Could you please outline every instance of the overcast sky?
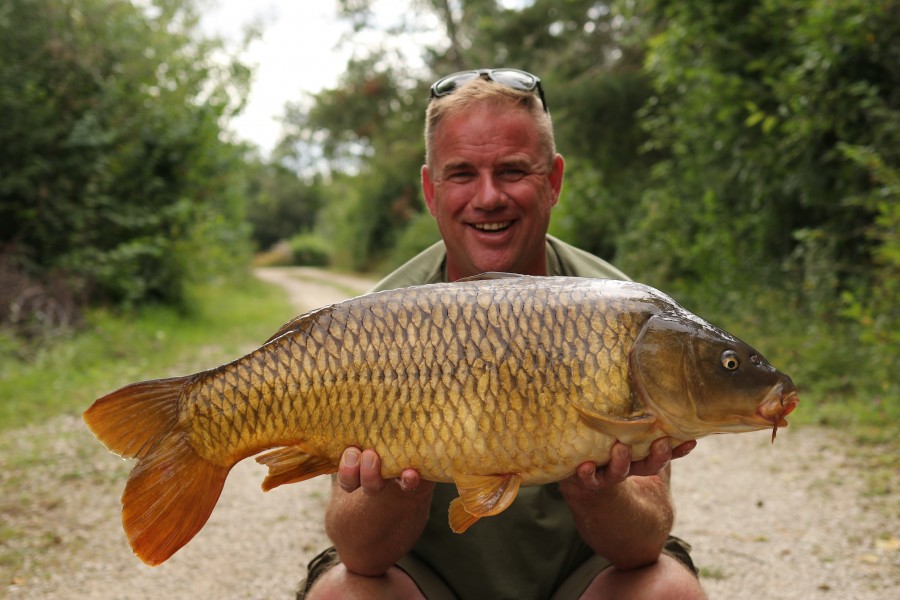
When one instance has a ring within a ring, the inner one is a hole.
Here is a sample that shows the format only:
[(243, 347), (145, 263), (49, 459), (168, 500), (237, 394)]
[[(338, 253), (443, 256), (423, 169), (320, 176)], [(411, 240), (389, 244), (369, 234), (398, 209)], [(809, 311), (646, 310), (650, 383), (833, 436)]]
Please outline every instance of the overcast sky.
[(282, 114), (286, 102), (299, 100), (304, 92), (314, 92), (334, 85), (349, 57), (349, 49), (338, 51), (336, 46), (342, 34), (349, 30), (349, 25), (337, 19), (333, 0), (310, 1), (304, 0), (220, 0), (204, 14), (202, 25), (207, 32), (239, 41), (244, 27), (260, 19), (264, 27), (262, 38), (251, 45), (246, 60), (254, 69), (254, 78), (248, 102), (243, 114), (231, 124), (239, 137), (257, 143), (266, 154), (275, 146), (280, 130), (276, 118)]
[[(286, 102), (300, 100), (305, 92), (316, 92), (325, 87), (334, 87), (351, 54), (350, 46), (337, 47), (341, 37), (352, 29), (348, 23), (337, 18), (335, 0), (217, 0), (203, 16), (202, 26), (208, 33), (239, 40), (245, 27), (256, 21), (262, 21), (263, 37), (252, 44), (245, 59), (254, 69), (254, 78), (248, 102), (243, 114), (231, 124), (239, 137), (256, 143), (266, 155), (278, 141), (280, 126), (276, 119), (281, 116)], [(394, 0), (375, 0), (376, 21), (382, 25), (393, 24), (402, 17), (407, 3)], [(410, 66), (421, 62), (416, 41), (404, 39), (395, 43), (405, 44)], [(418, 43), (433, 42), (434, 32), (422, 34), (418, 39)], [(366, 37), (357, 35), (354, 42), (366, 44)]]

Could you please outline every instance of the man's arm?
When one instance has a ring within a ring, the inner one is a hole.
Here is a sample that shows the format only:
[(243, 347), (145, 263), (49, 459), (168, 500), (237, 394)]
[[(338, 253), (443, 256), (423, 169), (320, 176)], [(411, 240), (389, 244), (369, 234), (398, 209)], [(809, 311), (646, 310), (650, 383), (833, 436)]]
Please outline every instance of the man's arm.
[(411, 549), (420, 536), (427, 520), (434, 486), (433, 482), (421, 481), (415, 470), (407, 469), (398, 480), (383, 480), (380, 474), (380, 460), (374, 451), (349, 448), (343, 454), (338, 473), (332, 481), (332, 496), (326, 509), (325, 520), (326, 530), (346, 568), (353, 573), (366, 576), (383, 575), (397, 560)]
[(669, 438), (662, 438), (651, 445), (651, 453), (646, 459), (632, 463), (630, 447), (617, 442), (612, 449), (610, 463), (600, 471), (591, 463), (582, 463), (573, 477), (560, 482), (561, 491), (573, 514), (579, 534), (594, 551), (608, 559), (616, 568), (629, 569), (650, 564), (657, 560), (673, 525), (674, 509), (669, 488), (671, 459), (687, 455), (694, 447), (696, 442), (685, 442), (673, 450)]
[[(672, 450), (666, 438), (651, 445), (651, 454), (646, 459), (632, 463), (630, 447), (617, 443), (612, 450), (610, 464), (598, 471), (592, 463), (583, 463), (572, 478), (560, 482), (562, 492), (573, 513), (580, 534), (588, 545), (623, 570), (655, 562), (672, 527), (673, 511), (669, 488), (669, 460), (685, 455), (693, 449), (695, 442), (686, 442)], [(398, 480), (383, 480), (380, 474), (380, 460), (374, 451), (348, 448), (343, 455), (337, 476), (333, 479), (332, 496), (326, 510), (325, 522), (326, 530), (347, 569), (359, 575), (376, 576), (384, 573), (411, 549), (420, 536), (427, 520), (435, 483), (421, 480), (414, 469), (406, 469)]]

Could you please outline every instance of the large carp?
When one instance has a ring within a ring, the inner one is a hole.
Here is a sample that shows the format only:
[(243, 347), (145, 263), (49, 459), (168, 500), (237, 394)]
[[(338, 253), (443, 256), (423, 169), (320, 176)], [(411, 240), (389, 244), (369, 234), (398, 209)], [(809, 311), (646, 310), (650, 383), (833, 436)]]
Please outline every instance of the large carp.
[(646, 456), (653, 440), (669, 435), (675, 444), (714, 433), (752, 431), (788, 425), (784, 418), (799, 402), (791, 379), (775, 370), (756, 350), (685, 310), (667, 295), (642, 284), (611, 280), (493, 274), (454, 283), (426, 285), (366, 295), (307, 313), (289, 322), (260, 348), (229, 364), (189, 376), (133, 383), (97, 400), (83, 415), (91, 431), (115, 454), (137, 459), (122, 496), (124, 529), (136, 554), (149, 565), (163, 562), (200, 531), (215, 506), (230, 468), (242, 459), (273, 448), (256, 459), (269, 467), (263, 490), (336, 471), (341, 452), (349, 446), (376, 449), (382, 460), (382, 476), (395, 477), (410, 466), (430, 481), (455, 482), (461, 494), (450, 507), (450, 526), (459, 533), (482, 517), (500, 513), (514, 500), (520, 485), (548, 483), (571, 476), (582, 461), (606, 464), (615, 439), (632, 445), (635, 460)]

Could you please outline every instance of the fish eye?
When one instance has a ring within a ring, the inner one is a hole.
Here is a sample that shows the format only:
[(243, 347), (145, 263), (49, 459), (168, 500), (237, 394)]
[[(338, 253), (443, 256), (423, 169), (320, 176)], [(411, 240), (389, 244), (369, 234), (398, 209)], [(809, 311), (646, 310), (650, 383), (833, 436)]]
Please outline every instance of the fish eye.
[(737, 355), (733, 350), (727, 350), (721, 354), (721, 359), (722, 365), (725, 369), (729, 371), (733, 371), (737, 370), (740, 366), (740, 361)]

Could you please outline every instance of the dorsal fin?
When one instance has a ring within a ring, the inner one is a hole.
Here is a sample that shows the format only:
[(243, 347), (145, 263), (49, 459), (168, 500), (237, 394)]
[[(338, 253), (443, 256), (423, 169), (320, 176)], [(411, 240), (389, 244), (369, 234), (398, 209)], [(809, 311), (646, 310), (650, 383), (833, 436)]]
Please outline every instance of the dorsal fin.
[(465, 282), (485, 280), (492, 280), (514, 278), (522, 278), (526, 276), (520, 274), (503, 272), (484, 272), (477, 275), (467, 277), (457, 280), (457, 282)]
[(285, 324), (262, 345), (264, 345), (290, 332), (302, 330), (307, 323), (313, 323), (321, 314), (333, 311), (334, 305), (323, 307), (303, 314), (292, 319)]

